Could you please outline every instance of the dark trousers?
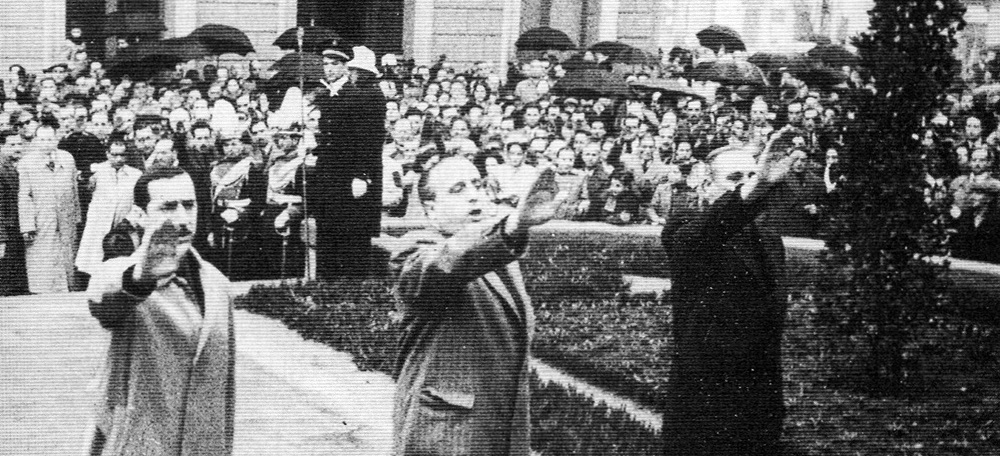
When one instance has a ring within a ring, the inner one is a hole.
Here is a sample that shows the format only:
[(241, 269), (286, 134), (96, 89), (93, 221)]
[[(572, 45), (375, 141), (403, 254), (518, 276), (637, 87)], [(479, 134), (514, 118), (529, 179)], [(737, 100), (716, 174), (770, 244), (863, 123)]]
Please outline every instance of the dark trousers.
[(11, 296), (27, 294), (28, 292), (25, 258), (25, 248), (22, 238), (16, 237), (6, 242), (6, 252), (4, 257), (0, 261), (0, 296)]
[(370, 237), (353, 233), (324, 233), (321, 229), (317, 247), (317, 277), (321, 279), (335, 279), (341, 277), (364, 277), (370, 275), (372, 270), (372, 245)]

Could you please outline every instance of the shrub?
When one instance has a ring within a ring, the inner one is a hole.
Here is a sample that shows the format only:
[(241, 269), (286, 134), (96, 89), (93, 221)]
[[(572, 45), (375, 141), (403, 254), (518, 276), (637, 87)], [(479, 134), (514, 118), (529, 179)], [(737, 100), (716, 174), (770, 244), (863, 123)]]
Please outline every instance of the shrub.
[[(237, 307), (256, 313), (278, 319), (307, 339), (311, 339), (352, 354), (355, 362), (361, 370), (373, 370), (392, 375), (396, 344), (396, 329), (393, 322), (394, 302), (390, 292), (390, 281), (384, 277), (366, 280), (348, 279), (331, 282), (317, 282), (303, 286), (253, 287), (248, 294), (237, 299)], [(660, 454), (658, 435), (621, 410), (613, 410), (561, 385), (540, 382), (532, 373), (532, 447), (547, 456), (594, 455), (646, 456)]]
[(854, 336), (863, 339), (869, 347), (866, 356), (867, 391), (882, 395), (900, 394), (915, 379), (918, 326), (943, 302), (947, 265), (927, 261), (931, 256), (944, 254), (946, 238), (941, 208), (925, 202), (927, 160), (920, 156), (916, 135), (924, 119), (938, 107), (958, 65), (951, 52), (956, 46), (955, 34), (964, 26), (964, 6), (957, 0), (919, 1), (904, 2), (876, 0), (871, 16), (871, 31), (855, 40), (863, 65), (871, 72), (875, 89), (861, 98), (857, 118), (845, 138), (847, 150), (843, 160), (847, 175), (833, 220), (830, 247), (831, 278), (842, 278), (846, 292), (836, 291), (839, 285), (825, 287), (823, 309)]

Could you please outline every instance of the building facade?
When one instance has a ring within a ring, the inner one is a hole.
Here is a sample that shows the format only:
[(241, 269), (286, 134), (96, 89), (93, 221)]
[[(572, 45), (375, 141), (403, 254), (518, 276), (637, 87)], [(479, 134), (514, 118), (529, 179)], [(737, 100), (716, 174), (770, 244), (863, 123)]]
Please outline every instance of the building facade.
[[(807, 35), (826, 35), (839, 43), (866, 29), (872, 0), (388, 0), (33, 0), (31, 9), (24, 2), (0, 1), (0, 64), (21, 64), (30, 70), (38, 70), (59, 62), (69, 27), (80, 26), (91, 39), (102, 42), (112, 32), (101, 27), (105, 19), (99, 15), (125, 11), (149, 13), (163, 23), (159, 38), (183, 36), (203, 24), (216, 23), (238, 27), (247, 33), (258, 51), (257, 59), (274, 60), (284, 53), (270, 44), (282, 31), (297, 25), (326, 25), (338, 30), (347, 42), (366, 44), (380, 54), (390, 52), (413, 58), (419, 64), (431, 65), (444, 53), (457, 67), (483, 60), (503, 69), (514, 56), (514, 43), (521, 32), (543, 24), (563, 31), (583, 47), (600, 41), (619, 40), (654, 53), (677, 46), (696, 47), (695, 32), (713, 23), (728, 26), (740, 32), (750, 51), (793, 52), (808, 48)], [(970, 24), (964, 52), (973, 52), (977, 48), (1000, 43), (1000, 34), (987, 32), (989, 25), (1000, 23), (1000, 0), (970, 0), (967, 18)]]

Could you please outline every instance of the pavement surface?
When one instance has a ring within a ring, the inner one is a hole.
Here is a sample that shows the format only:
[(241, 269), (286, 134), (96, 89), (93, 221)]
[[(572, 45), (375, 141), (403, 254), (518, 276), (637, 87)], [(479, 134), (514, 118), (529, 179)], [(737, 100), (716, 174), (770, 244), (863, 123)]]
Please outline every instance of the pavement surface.
[[(391, 449), (391, 418), (394, 383), (384, 374), (358, 371), (348, 355), (302, 338), (279, 322), (237, 310), (236, 317), (237, 353), (235, 455), (386, 455)], [(100, 397), (96, 381), (110, 338), (89, 314), (84, 296), (78, 293), (0, 299), (0, 455), (39, 456), (83, 455), (96, 404)]]
[[(237, 341), (236, 384), (234, 455), (388, 455), (391, 449), (394, 383), (387, 374), (359, 371), (349, 355), (303, 338), (278, 321), (237, 310), (235, 320)], [(94, 417), (102, 396), (97, 383), (110, 338), (89, 313), (83, 292), (7, 298), (0, 298), (0, 456), (77, 456), (86, 454)], [(634, 403), (587, 384), (533, 358), (532, 367), (542, 380), (553, 381), (573, 388), (615, 408), (624, 408), (635, 418), (658, 430), (661, 416)], [(662, 279), (630, 277), (632, 292), (661, 292), (670, 285)], [(232, 283), (233, 295), (246, 293), (252, 283)]]

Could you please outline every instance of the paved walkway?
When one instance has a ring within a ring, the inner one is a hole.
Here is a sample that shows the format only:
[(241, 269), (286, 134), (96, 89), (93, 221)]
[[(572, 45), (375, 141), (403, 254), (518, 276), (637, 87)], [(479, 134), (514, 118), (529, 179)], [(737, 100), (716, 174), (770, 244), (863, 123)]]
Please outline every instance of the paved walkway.
[[(236, 314), (237, 348), (237, 389), (235, 447), (236, 455), (387, 455), (391, 445), (391, 419), (393, 383), (386, 374), (359, 372), (348, 356), (313, 342), (306, 341), (274, 320), (240, 311)], [(0, 455), (47, 456), (82, 455), (95, 399), (100, 398), (93, 379), (103, 360), (109, 337), (90, 316), (81, 293), (0, 299)]]

